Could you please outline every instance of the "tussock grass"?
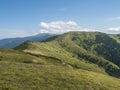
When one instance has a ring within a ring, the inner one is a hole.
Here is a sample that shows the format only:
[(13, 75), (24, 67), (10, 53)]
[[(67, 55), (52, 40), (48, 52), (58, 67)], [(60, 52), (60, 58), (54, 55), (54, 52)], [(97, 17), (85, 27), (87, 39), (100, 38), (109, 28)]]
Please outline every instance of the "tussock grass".
[(116, 78), (112, 77), (102, 74), (89, 71), (79, 69), (72, 69), (67, 67), (52, 65), (44, 65), (34, 64), (16, 63), (11, 63), (3, 61), (1, 62), (0, 63), (0, 89), (3, 90), (119, 90), (120, 88), (120, 80)]

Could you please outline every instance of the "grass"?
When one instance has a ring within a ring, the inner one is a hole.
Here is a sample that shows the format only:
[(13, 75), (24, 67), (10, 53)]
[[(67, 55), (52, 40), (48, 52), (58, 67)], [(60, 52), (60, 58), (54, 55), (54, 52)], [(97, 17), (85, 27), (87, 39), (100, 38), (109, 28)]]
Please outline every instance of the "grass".
[(1, 61), (0, 64), (0, 89), (3, 90), (119, 90), (120, 88), (120, 80), (116, 78), (108, 76), (103, 74), (97, 73), (90, 71), (83, 70), (79, 69), (72, 69), (67, 67), (52, 65), (42, 65), (34, 64), (16, 63), (10, 63), (6, 61)]
[[(86, 60), (80, 59), (80, 60), (73, 54), (67, 51), (63, 48), (60, 46), (58, 42), (52, 41), (54, 42), (49, 42), (41, 43), (37, 42), (39, 43), (31, 43), (32, 47), (34, 47), (37, 49), (29, 49), (24, 51), (27, 52), (37, 55), (39, 55), (40, 58), (40, 55), (49, 56), (49, 57), (53, 57), (57, 58), (56, 61), (57, 59), (64, 65), (69, 65), (73, 67), (74, 68), (82, 69), (92, 71), (98, 72), (106, 74), (104, 69), (95, 64), (84, 61)], [(55, 63), (55, 60), (54, 61)]]
[(51, 64), (53, 63), (49, 63), (44, 60), (40, 58), (38, 58), (34, 56), (28, 54), (21, 51), (19, 51), (11, 49), (1, 49), (0, 52), (0, 61), (4, 61), (13, 62), (23, 63), (27, 63), (40, 64)]
[[(38, 43), (30, 42), (29, 43), (29, 47), (23, 51), (28, 52), (34, 54), (47, 56), (52, 57), (54, 57), (58, 59), (64, 64), (69, 65), (75, 68), (81, 69), (98, 72), (103, 73), (107, 73), (113, 76), (119, 77), (120, 75), (120, 69), (118, 65), (114, 64), (115, 59), (113, 62), (111, 62), (104, 57), (103, 58), (102, 54), (96, 54), (102, 49), (102, 48), (107, 50), (101, 50), (107, 52), (107, 54), (106, 55), (110, 53), (111, 55), (112, 53), (113, 52), (109, 52), (106, 48), (102, 47), (102, 46), (98, 48), (98, 45), (96, 48), (96, 43), (100, 45), (100, 42), (105, 43), (103, 44), (107, 45), (106, 40), (112, 41), (109, 47), (111, 47), (112, 42), (113, 43), (118, 46), (119, 45), (118, 43), (116, 44), (115, 40), (113, 40), (106, 35), (107, 34), (97, 32), (95, 33), (85, 33), (81, 32), (77, 33), (78, 32), (73, 32), (71, 33), (67, 33), (56, 38), (50, 41), (46, 42), (41, 42), (43, 43), (37, 42)], [(103, 41), (101, 40), (99, 41), (98, 39), (96, 42), (96, 38), (100, 39), (97, 37), (98, 36), (104, 40)], [(84, 45), (84, 46), (80, 46), (81, 44), (82, 42)], [(85, 48), (84, 49), (85, 44), (87, 48)], [(99, 49), (97, 53), (97, 51), (96, 49)], [(109, 58), (110, 58), (109, 56), (105, 56)], [(86, 40), (85, 41), (85, 42), (82, 41)], [(94, 35), (98, 35), (96, 36)], [(101, 51), (100, 53), (102, 53)]]
[[(14, 49), (0, 49), (0, 90), (120, 90), (120, 80), (118, 76), (119, 76), (120, 72), (120, 67), (114, 63), (114, 61), (107, 60), (106, 58), (97, 52), (97, 48), (102, 48), (106, 50), (107, 52), (106, 48), (103, 48), (102, 45), (107, 45), (107, 43), (109, 48), (111, 51), (111, 44), (109, 47), (108, 41), (106, 44), (106, 40), (111, 40), (110, 44), (113, 43), (115, 44), (112, 46), (119, 46), (119, 40), (118, 38), (116, 39), (117, 36), (105, 35), (107, 34), (96, 32), (92, 33), (78, 32), (71, 32), (55, 37), (57, 38), (50, 38), (50, 41), (48, 40), (44, 42), (25, 42), (21, 45), (17, 47), (13, 50)], [(100, 38), (102, 38), (102, 40), (96, 41), (96, 35), (100, 35)], [(116, 77), (111, 77), (114, 76)]]

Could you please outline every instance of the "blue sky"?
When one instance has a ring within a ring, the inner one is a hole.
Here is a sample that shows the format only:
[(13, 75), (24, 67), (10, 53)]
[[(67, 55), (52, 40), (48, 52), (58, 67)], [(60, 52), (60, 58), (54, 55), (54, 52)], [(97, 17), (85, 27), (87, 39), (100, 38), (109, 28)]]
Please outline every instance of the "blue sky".
[(69, 31), (71, 27), (71, 30), (77, 30), (90, 31), (95, 30), (103, 32), (112, 33), (120, 33), (120, 0), (0, 0), (0, 39), (2, 38), (26, 36), (32, 35), (45, 32), (49, 32), (56, 33)]

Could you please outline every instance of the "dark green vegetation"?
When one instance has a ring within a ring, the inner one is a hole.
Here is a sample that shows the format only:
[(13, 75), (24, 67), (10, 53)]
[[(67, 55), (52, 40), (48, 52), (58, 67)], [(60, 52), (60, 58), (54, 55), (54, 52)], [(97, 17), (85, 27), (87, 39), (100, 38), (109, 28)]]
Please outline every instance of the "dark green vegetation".
[(120, 55), (120, 39), (119, 35), (108, 35), (103, 33), (97, 32), (71, 32), (55, 37), (53, 37), (43, 42), (32, 42), (28, 41), (20, 45), (13, 50), (11, 49), (1, 49), (0, 52), (0, 89), (3, 90), (120, 90), (120, 59), (119, 61)]

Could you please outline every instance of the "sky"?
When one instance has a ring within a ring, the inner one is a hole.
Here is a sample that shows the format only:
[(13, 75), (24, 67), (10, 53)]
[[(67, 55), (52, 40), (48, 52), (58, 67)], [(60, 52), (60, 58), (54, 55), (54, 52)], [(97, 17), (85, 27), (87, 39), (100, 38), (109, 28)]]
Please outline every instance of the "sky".
[(0, 39), (6, 38), (21, 37), (29, 36), (34, 35), (41, 33), (62, 33), (70, 31), (98, 31), (107, 33), (118, 34), (120, 33), (120, 0), (0, 0)]

